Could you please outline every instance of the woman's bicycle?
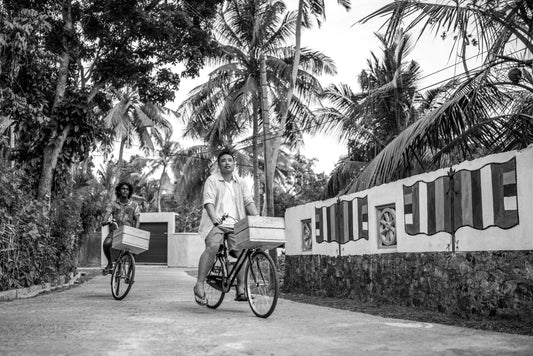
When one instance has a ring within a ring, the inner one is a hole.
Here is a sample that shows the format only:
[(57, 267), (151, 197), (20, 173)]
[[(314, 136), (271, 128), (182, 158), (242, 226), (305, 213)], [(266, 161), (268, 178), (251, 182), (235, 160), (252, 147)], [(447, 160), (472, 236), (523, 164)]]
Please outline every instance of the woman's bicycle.
[[(113, 263), (114, 266), (111, 275), (111, 292), (114, 299), (121, 300), (125, 298), (129, 292), (134, 282), (135, 272), (135, 259), (133, 254), (126, 250), (120, 250), (119, 254)], [(113, 221), (102, 223), (103, 226), (117, 223)]]
[(206, 280), (205, 293), (207, 300), (207, 307), (214, 309), (218, 308), (224, 300), (225, 294), (229, 292), (232, 286), (236, 286), (236, 278), (242, 268), (245, 268), (245, 291), (248, 302), (254, 314), (259, 317), (266, 318), (272, 314), (276, 306), (279, 294), (279, 281), (276, 266), (267, 252), (258, 248), (246, 249), (242, 250), (235, 263), (230, 265), (228, 255), (227, 240), (228, 234), (226, 233), (215, 260), (207, 275)]

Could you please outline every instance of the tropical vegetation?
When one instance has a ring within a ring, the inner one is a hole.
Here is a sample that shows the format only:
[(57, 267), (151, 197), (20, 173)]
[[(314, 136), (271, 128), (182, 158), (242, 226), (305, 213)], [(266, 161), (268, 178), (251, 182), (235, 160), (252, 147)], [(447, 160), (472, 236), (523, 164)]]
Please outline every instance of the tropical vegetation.
[[(0, 175), (2, 180), (0, 270), (2, 289), (26, 286), (42, 282), (75, 269), (80, 233), (85, 228), (89, 229), (101, 216), (87, 216), (86, 212), (99, 213), (106, 202), (104, 188), (91, 177), (89, 157), (100, 147), (110, 147), (115, 139), (123, 141), (124, 133), (137, 132), (144, 141), (160, 117), (156, 109), (173, 100), (182, 78), (196, 76), (204, 64), (204, 58), (215, 49), (211, 33), (211, 21), (221, 1), (137, 1), (119, 2), (110, 0), (18, 1), (5, 0), (0, 3), (0, 125), (2, 164)], [(123, 118), (133, 125), (114, 125), (112, 120), (105, 121), (107, 112), (109, 119)], [(113, 173), (124, 163), (120, 160), (107, 165)], [(107, 182), (113, 184), (113, 174)], [(116, 98), (120, 104), (112, 105)]]
[(407, 127), (357, 174), (346, 191), (353, 192), (407, 176), (417, 171), (428, 171), (481, 155), (526, 147), (533, 141), (533, 122), (532, 118), (533, 80), (531, 73), (533, 61), (533, 4), (529, 1), (483, 0), (469, 0), (441, 2), (403, 0), (392, 2), (364, 18), (363, 22), (382, 16), (387, 16), (385, 40), (393, 41), (402, 27), (406, 30), (418, 31), (420, 35), (432, 30), (434, 34), (452, 38), (461, 58), (465, 59), (466, 47), (477, 46), (485, 61), (480, 68), (471, 69), (464, 63), (464, 75), (452, 78), (444, 87), (425, 94), (440, 105), (426, 107), (428, 111)]
[[(80, 238), (97, 227), (118, 178), (135, 184), (134, 197), (145, 211), (177, 211), (177, 228), (190, 231), (197, 227), (201, 211), (200, 196), (203, 181), (214, 167), (217, 151), (228, 146), (237, 150), (240, 174), (253, 176), (255, 198), (265, 215), (282, 215), (286, 207), (363, 189), (486, 154), (525, 147), (533, 142), (533, 4), (526, 0), (393, 1), (361, 20), (367, 22), (386, 17), (382, 33), (376, 35), (382, 53), (372, 53), (358, 77), (359, 89), (340, 82), (323, 88), (319, 82), (323, 74), (336, 75), (335, 63), (326, 54), (301, 46), (301, 31), (325, 20), (324, 0), (299, 0), (297, 9), (291, 12), (281, 0), (156, 1), (72, 0), (6, 0), (0, 3), (0, 254), (0, 289), (15, 288), (48, 281), (75, 270)], [(409, 59), (409, 49), (417, 43), (412, 39), (430, 33), (453, 45), (453, 52), (463, 63), (464, 73), (426, 91), (419, 88), (421, 64)], [(329, 177), (314, 172), (314, 162), (298, 154), (303, 133), (333, 134), (350, 149)], [(182, 78), (195, 77), (206, 64), (212, 68), (208, 79), (191, 92), (175, 112), (164, 107), (174, 99)], [(189, 148), (174, 139), (171, 129), (178, 117), (186, 124), (186, 135), (198, 142)], [(474, 50), (483, 59), (481, 67), (470, 69), (465, 54)], [(124, 148), (136, 146), (141, 154), (125, 159)], [(174, 192), (164, 195), (163, 185), (170, 177)], [(96, 168), (91, 155), (104, 155), (104, 163)], [(351, 1), (341, 0), (336, 3), (349, 10)], [(111, 155), (118, 146), (118, 158)]]
[[(317, 75), (335, 74), (336, 70), (332, 60), (322, 53), (306, 48), (301, 49), (297, 79), (295, 83), (296, 95), (292, 96), (291, 104), (285, 114), (287, 92), (291, 79), (295, 50), (290, 44), (296, 28), (296, 14), (287, 10), (283, 1), (251, 1), (233, 0), (227, 2), (216, 18), (215, 25), (215, 36), (220, 49), (208, 58), (208, 63), (216, 67), (209, 75), (209, 80), (194, 89), (181, 106), (182, 118), (187, 124), (186, 134), (196, 138), (204, 138), (211, 151), (224, 146), (236, 146), (236, 138), (252, 131), (252, 159), (255, 199), (259, 202), (259, 166), (260, 152), (266, 153), (266, 191), (273, 186), (278, 153), (269, 152), (271, 142), (283, 138), (297, 144), (300, 139), (302, 128), (314, 118), (309, 105), (316, 102), (322, 90)], [(276, 135), (272, 134), (273, 130), (282, 128)]]

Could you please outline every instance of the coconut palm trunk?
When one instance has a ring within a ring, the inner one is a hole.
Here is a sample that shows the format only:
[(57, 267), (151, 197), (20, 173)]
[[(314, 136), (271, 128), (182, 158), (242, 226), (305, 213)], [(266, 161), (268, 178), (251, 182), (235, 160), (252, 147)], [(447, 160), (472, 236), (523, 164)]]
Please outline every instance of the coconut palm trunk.
[(274, 216), (274, 210), (273, 183), (274, 178), (275, 162), (271, 162), (272, 148), (273, 142), (272, 142), (269, 111), (268, 94), (268, 87), (266, 73), (266, 59), (265, 55), (262, 55), (260, 63), (260, 75), (261, 97), (261, 111), (263, 122), (263, 145), (264, 151), (265, 189), (266, 197), (265, 201), (266, 207), (266, 216)]
[(258, 130), (259, 122), (258, 118), (259, 114), (259, 110), (257, 108), (257, 101), (255, 100), (253, 101), (252, 128), (253, 132), (252, 143), (252, 169), (254, 190), (254, 200), (258, 208), (260, 203), (260, 175), (258, 161), (258, 142), (259, 128)]
[(166, 168), (167, 164), (165, 162), (163, 165), (163, 170), (160, 177), (158, 186), (157, 197), (157, 206), (158, 212), (160, 212), (162, 211), (161, 206), (161, 190), (164, 176), (166, 172)]
[[(265, 171), (266, 189), (267, 195), (266, 199), (267, 205), (267, 216), (274, 216), (274, 193), (273, 188), (274, 174), (276, 167), (283, 134), (285, 130), (288, 115), (296, 81), (300, 61), (301, 41), (301, 30), (303, 14), (303, 0), (299, 0), (295, 34), (296, 38), (294, 60), (292, 66), (292, 71), (288, 89), (286, 101), (282, 112), (279, 129), (275, 135), (270, 132), (270, 124), (268, 131), (264, 129), (269, 138), (265, 140), (265, 147), (271, 147), (265, 150), (265, 167), (269, 167)], [(265, 70), (265, 82), (266, 80), (266, 68)], [(262, 60), (262, 66), (265, 64)]]

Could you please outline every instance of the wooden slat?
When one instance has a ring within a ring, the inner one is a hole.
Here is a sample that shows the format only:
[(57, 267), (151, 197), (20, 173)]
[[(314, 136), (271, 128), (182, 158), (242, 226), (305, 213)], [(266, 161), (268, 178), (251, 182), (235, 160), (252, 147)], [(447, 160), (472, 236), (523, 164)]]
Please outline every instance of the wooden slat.
[(236, 234), (242, 231), (247, 228), (259, 228), (278, 229), (285, 230), (285, 223), (284, 218), (278, 217), (251, 216), (248, 216), (235, 223), (234, 230)]

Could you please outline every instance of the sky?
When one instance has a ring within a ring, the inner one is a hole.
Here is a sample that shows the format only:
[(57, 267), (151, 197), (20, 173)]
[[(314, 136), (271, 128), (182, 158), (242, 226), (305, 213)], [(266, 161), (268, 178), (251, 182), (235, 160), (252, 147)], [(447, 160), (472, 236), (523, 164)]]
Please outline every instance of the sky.
[[(384, 23), (384, 19), (375, 19), (365, 24), (357, 23), (360, 19), (394, 0), (352, 0), (352, 9), (348, 12), (332, 0), (326, 0), (326, 20), (321, 27), (302, 31), (302, 46), (321, 51), (333, 59), (336, 64), (338, 73), (335, 77), (328, 76), (319, 78), (324, 87), (332, 83), (346, 83), (355, 91), (359, 91), (359, 86), (356, 78), (361, 71), (367, 67), (367, 61), (373, 51), (380, 59), (381, 53), (379, 42), (374, 34), (380, 31), (380, 26)], [(462, 72), (462, 65), (456, 62), (455, 56), (450, 56), (451, 50), (451, 41), (445, 41), (428, 33), (419, 39), (407, 59), (416, 61), (420, 64), (422, 71), (422, 77), (419, 88), (426, 88)], [(304, 144), (300, 152), (308, 158), (316, 158), (315, 171), (329, 174), (341, 156), (345, 155), (347, 151), (344, 143), (340, 142), (337, 137), (321, 134), (316, 136), (304, 135)], [(166, 106), (175, 110), (185, 98), (190, 90), (201, 83), (206, 81), (212, 68), (205, 68), (201, 72), (199, 77), (194, 79), (183, 79), (174, 101)], [(191, 145), (191, 141), (182, 139), (183, 125), (175, 124), (174, 139), (185, 145)], [(286, 0), (288, 10), (297, 10), (297, 0)], [(418, 34), (413, 34), (414, 41)]]

